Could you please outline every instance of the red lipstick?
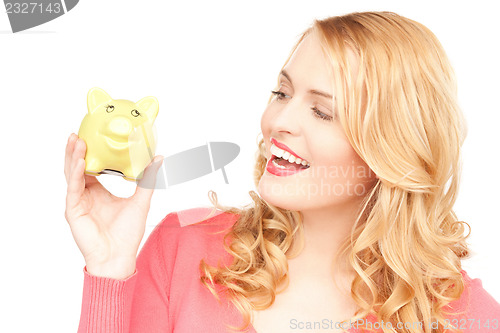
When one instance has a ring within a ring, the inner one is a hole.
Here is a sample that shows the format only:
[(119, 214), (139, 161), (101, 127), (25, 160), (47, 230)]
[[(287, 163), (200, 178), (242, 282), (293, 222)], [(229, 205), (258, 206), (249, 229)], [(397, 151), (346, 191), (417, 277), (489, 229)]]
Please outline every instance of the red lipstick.
[(284, 144), (277, 141), (273, 138), (270, 139), (271, 143), (272, 143), (279, 148), (283, 149), (283, 150), (287, 151), (293, 155), (297, 158), (304, 160), (304, 159), (294, 152), (287, 146)]
[(307, 170), (306, 168), (288, 169), (283, 169), (279, 167), (276, 166), (273, 161), (276, 158), (273, 154), (272, 156), (267, 162), (266, 166), (266, 170), (270, 173), (276, 176), (289, 176), (302, 171)]
[[(282, 162), (281, 158), (279, 163), (275, 163), (276, 156), (271, 154), (271, 155), (267, 162), (266, 166), (266, 170), (270, 173), (276, 176), (289, 176), (305, 170), (309, 167), (305, 167), (299, 164), (295, 164), (287, 161)], [(289, 147), (284, 144), (280, 143), (273, 138), (271, 138), (271, 142), (277, 147), (291, 154), (297, 158), (303, 159), (293, 152)]]

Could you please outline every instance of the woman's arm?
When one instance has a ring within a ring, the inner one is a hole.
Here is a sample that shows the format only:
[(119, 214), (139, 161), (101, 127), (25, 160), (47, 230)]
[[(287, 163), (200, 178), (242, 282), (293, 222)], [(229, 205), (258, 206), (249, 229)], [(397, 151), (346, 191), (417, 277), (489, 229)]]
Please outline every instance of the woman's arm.
[[(162, 239), (161, 228), (161, 222), (152, 232), (145, 243), (138, 256), (134, 274), (124, 279), (116, 279), (90, 275), (84, 267), (84, 284), (81, 314), (78, 332), (111, 332), (115, 333), (142, 332), (169, 332), (167, 280), (164, 257), (161, 249)], [(173, 215), (169, 214), (166, 219)]]

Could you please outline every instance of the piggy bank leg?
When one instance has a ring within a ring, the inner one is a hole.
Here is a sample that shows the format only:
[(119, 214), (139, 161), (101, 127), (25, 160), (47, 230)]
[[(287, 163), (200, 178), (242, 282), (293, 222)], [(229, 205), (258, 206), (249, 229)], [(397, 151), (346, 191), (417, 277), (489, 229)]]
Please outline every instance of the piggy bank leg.
[(102, 170), (102, 168), (99, 162), (95, 159), (87, 159), (86, 162), (85, 173), (89, 175), (96, 176), (98, 176)]
[(141, 172), (140, 177), (137, 177), (139, 176), (133, 173), (131, 168), (126, 168), (128, 169), (123, 170), (123, 178), (129, 181), (135, 181), (143, 177)]

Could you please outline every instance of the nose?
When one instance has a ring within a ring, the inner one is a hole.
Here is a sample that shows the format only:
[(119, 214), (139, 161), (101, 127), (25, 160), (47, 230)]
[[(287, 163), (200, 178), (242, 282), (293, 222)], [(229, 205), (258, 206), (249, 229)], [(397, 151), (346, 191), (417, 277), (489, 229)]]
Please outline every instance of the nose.
[(270, 123), (272, 132), (287, 132), (291, 134), (296, 134), (299, 130), (302, 119), (301, 119), (300, 115), (304, 110), (302, 105), (296, 101), (291, 100), (285, 105), (280, 105), (274, 106), (273, 112)]
[(132, 125), (128, 119), (123, 117), (114, 117), (110, 122), (108, 126), (109, 126), (109, 130), (114, 134), (118, 136), (122, 136), (126, 137), (127, 136), (131, 133), (132, 129)]

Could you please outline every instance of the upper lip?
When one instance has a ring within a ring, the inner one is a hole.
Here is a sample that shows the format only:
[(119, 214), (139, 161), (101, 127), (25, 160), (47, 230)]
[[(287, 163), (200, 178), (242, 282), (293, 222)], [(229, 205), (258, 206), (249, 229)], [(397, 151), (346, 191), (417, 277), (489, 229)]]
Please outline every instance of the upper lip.
[(301, 160), (305, 160), (305, 159), (301, 157), (292, 150), (287, 146), (284, 144), (279, 142), (273, 138), (270, 139), (271, 143), (272, 143), (279, 148), (283, 149), (283, 150), (287, 151), (291, 154), (295, 156), (296, 158), (300, 158)]

